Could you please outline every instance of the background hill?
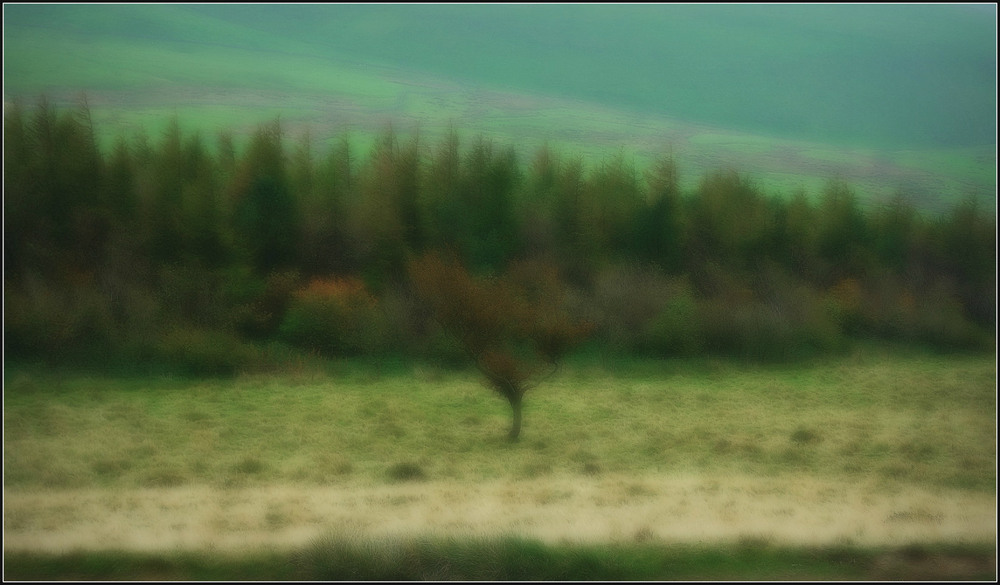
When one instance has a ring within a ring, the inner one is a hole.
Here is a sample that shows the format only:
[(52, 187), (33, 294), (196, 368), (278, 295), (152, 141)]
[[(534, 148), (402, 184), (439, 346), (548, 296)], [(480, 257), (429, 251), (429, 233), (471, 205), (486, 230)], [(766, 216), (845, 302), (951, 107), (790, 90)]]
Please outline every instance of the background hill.
[(751, 174), (767, 188), (789, 192), (801, 187), (812, 193), (831, 177), (845, 178), (870, 198), (882, 199), (902, 190), (919, 206), (936, 209), (959, 197), (977, 194), (995, 206), (996, 128), (996, 13), (994, 5), (749, 6), (649, 5), (240, 5), (4, 5), (4, 98), (32, 101), (43, 92), (57, 103), (71, 103), (85, 90), (100, 130), (109, 135), (144, 127), (155, 133), (176, 113), (183, 124), (213, 132), (224, 127), (244, 131), (278, 115), (292, 132), (307, 126), (315, 139), (329, 140), (348, 132), (362, 145), (391, 121), (406, 132), (417, 127), (433, 141), (451, 126), (463, 133), (485, 133), (517, 145), (526, 154), (543, 143), (598, 159), (623, 150), (642, 162), (666, 151), (673, 152), (688, 184), (710, 169), (732, 167)]

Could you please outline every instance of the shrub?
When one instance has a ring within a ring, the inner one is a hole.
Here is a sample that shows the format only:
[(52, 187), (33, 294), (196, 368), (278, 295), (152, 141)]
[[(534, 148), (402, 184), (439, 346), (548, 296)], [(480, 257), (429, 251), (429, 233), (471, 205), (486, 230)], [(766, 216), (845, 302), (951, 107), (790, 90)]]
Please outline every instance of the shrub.
[(420, 334), (422, 327), (419, 303), (404, 288), (387, 287), (378, 298), (375, 308), (369, 316), (367, 339), (369, 343), (368, 350), (374, 352), (410, 352), (421, 345)]
[(839, 350), (845, 347), (840, 325), (823, 294), (782, 271), (772, 268), (763, 270), (759, 276), (756, 288), (759, 301), (771, 310), (764, 315), (778, 322), (777, 330), (782, 336), (774, 341), (784, 346), (781, 353), (787, 357), (798, 357), (802, 355)]
[(782, 324), (774, 315), (768, 314), (767, 308), (758, 303), (750, 302), (732, 303), (722, 299), (715, 298), (703, 302), (699, 307), (700, 320), (704, 328), (706, 348), (711, 352), (729, 355), (749, 356), (776, 353), (783, 344), (780, 341), (783, 333), (781, 329)]
[(347, 355), (363, 353), (369, 351), (378, 345), (380, 334), (376, 326), (385, 322), (384, 315), (379, 315), (377, 301), (367, 290), (363, 282), (356, 278), (314, 279), (304, 288), (294, 293), (289, 307), (279, 329), (279, 338), (291, 344), (327, 355)]
[(836, 324), (820, 299), (811, 297), (808, 290), (803, 288), (797, 294), (802, 296), (767, 301), (755, 300), (733, 304), (722, 299), (711, 299), (700, 304), (698, 311), (703, 329), (706, 348), (710, 351), (752, 359), (773, 360), (785, 360), (806, 355), (836, 350), (842, 347), (843, 341)]
[(843, 280), (830, 290), (830, 306), (834, 315), (846, 333), (856, 336), (869, 335), (880, 338), (922, 343), (937, 349), (968, 349), (989, 347), (990, 334), (978, 327), (969, 319), (952, 283), (942, 280), (908, 286), (889, 274), (867, 280), (864, 285), (855, 279)]
[(974, 324), (967, 318), (960, 302), (955, 294), (944, 285), (939, 284), (929, 287), (919, 298), (911, 325), (916, 340), (939, 349), (975, 349), (988, 347), (991, 342), (991, 335)]
[(222, 322), (226, 311), (225, 303), (221, 293), (220, 279), (218, 275), (206, 267), (195, 264), (168, 264), (160, 267), (157, 274), (157, 294), (163, 308), (169, 311), (170, 318), (191, 323), (198, 323), (204, 326), (212, 326)]
[(696, 301), (689, 287), (685, 286), (672, 295), (658, 315), (648, 323), (643, 333), (643, 346), (647, 350), (660, 355), (694, 355), (703, 350), (705, 342)]
[(856, 334), (863, 330), (865, 325), (865, 318), (862, 311), (864, 300), (864, 292), (859, 281), (854, 278), (846, 278), (837, 282), (828, 292), (828, 296), (831, 309), (836, 315), (844, 332), (850, 334)]
[(166, 333), (157, 345), (155, 357), (171, 366), (179, 368), (191, 375), (231, 375), (242, 369), (253, 365), (262, 358), (258, 350), (230, 334), (221, 331), (201, 329), (190, 327), (177, 327)]
[(228, 294), (237, 293), (237, 302), (233, 303), (235, 309), (231, 314), (231, 320), (241, 334), (257, 339), (271, 338), (277, 331), (282, 323), (299, 285), (299, 274), (295, 271), (274, 272), (262, 279), (245, 270), (233, 271), (234, 282)]
[(449, 334), (440, 326), (435, 323), (430, 323), (422, 342), (417, 350), (418, 357), (422, 358), (438, 366), (446, 368), (459, 368), (467, 365), (469, 358), (458, 339), (454, 336)]
[(513, 421), (508, 437), (512, 441), (518, 440), (521, 425), (523, 396), (526, 390), (554, 372), (564, 354), (588, 335), (591, 329), (589, 323), (575, 322), (565, 311), (564, 294), (555, 269), (544, 262), (523, 261), (512, 263), (503, 276), (481, 277), (469, 273), (454, 255), (430, 252), (409, 262), (408, 271), (415, 291), (439, 325), (457, 340), (493, 390), (506, 399), (512, 407)]
[(593, 289), (589, 313), (594, 315), (596, 323), (596, 335), (614, 347), (629, 352), (642, 345), (640, 333), (649, 326), (652, 320), (663, 313), (665, 303), (673, 294), (675, 287), (668, 278), (655, 269), (632, 265), (623, 265), (608, 269), (598, 274)]
[(15, 354), (44, 354), (55, 355), (102, 346), (113, 339), (116, 333), (108, 301), (95, 288), (82, 284), (61, 287), (27, 278), (21, 287), (5, 286), (4, 328), (6, 349)]

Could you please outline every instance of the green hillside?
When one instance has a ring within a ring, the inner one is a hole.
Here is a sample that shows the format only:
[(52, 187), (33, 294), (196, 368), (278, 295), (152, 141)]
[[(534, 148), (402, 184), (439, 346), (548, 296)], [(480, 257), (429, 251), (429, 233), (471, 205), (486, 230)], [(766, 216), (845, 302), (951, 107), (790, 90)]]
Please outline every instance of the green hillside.
[(814, 191), (832, 177), (847, 179), (865, 195), (881, 200), (902, 191), (926, 209), (946, 207), (953, 199), (977, 194), (995, 205), (995, 29), (980, 6), (635, 6), (586, 5), (506, 6), (398, 5), (261, 5), (234, 7), (223, 5), (8, 5), (4, 7), (4, 100), (34, 101), (43, 92), (55, 103), (72, 103), (85, 90), (96, 121), (110, 135), (145, 128), (157, 133), (174, 114), (210, 134), (225, 128), (241, 133), (279, 115), (293, 133), (307, 126), (315, 139), (334, 141), (346, 132), (364, 145), (388, 124), (435, 139), (452, 127), (518, 144), (526, 156), (543, 143), (597, 160), (624, 150), (641, 164), (667, 151), (674, 153), (689, 186), (707, 171), (729, 166), (753, 174), (762, 186), (779, 192)]

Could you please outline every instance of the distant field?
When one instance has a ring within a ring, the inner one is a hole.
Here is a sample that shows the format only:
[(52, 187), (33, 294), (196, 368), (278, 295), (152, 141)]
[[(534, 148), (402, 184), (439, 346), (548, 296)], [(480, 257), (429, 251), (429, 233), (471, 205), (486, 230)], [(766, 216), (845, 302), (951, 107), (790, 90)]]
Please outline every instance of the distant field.
[[(330, 145), (346, 135), (363, 151), (391, 124), (404, 138), (418, 131), (426, 147), (435, 148), (450, 127), (469, 137), (481, 134), (516, 148), (525, 160), (544, 144), (566, 155), (581, 154), (589, 167), (621, 152), (633, 160), (640, 171), (657, 157), (672, 156), (678, 163), (685, 188), (693, 188), (707, 171), (735, 168), (753, 178), (767, 192), (788, 196), (799, 189), (816, 196), (830, 179), (846, 179), (866, 200), (881, 201), (903, 192), (920, 208), (940, 211), (965, 196), (976, 196), (986, 205), (994, 207), (995, 155), (990, 149), (937, 150), (885, 152), (837, 147), (739, 134), (621, 112), (611, 112), (581, 103), (486, 92), (455, 93), (454, 88), (404, 87), (390, 103), (377, 107), (385, 98), (368, 98), (347, 93), (293, 93), (231, 89), (179, 88), (124, 92), (86, 92), (103, 143), (109, 144), (120, 135), (131, 136), (141, 131), (155, 139), (175, 115), (187, 133), (200, 132), (211, 141), (225, 129), (245, 137), (260, 124), (280, 117), (291, 142), (307, 130), (317, 143)], [(80, 93), (49, 92), (53, 102), (69, 108), (78, 102)], [(517, 100), (531, 105), (512, 106)]]
[(558, 98), (542, 89), (532, 93), (477, 82), (463, 83), (402, 66), (362, 63), (344, 55), (330, 55), (293, 39), (266, 36), (251, 44), (235, 30), (207, 28), (199, 21), (165, 22), (187, 33), (152, 31), (145, 35), (104, 37), (40, 26), (5, 31), (5, 100), (19, 99), (29, 105), (42, 93), (60, 105), (71, 106), (85, 90), (103, 143), (143, 129), (155, 138), (174, 114), (186, 129), (200, 131), (209, 138), (225, 128), (244, 136), (259, 124), (280, 116), (291, 139), (308, 127), (313, 138), (322, 144), (348, 133), (361, 149), (390, 124), (405, 135), (416, 130), (430, 147), (452, 126), (467, 135), (482, 133), (517, 147), (526, 158), (544, 143), (568, 154), (580, 153), (591, 166), (620, 151), (634, 158), (639, 170), (655, 157), (671, 154), (678, 161), (683, 183), (692, 188), (705, 172), (729, 167), (748, 173), (766, 190), (785, 195), (801, 188), (815, 195), (830, 178), (847, 179), (864, 197), (877, 201), (905, 191), (922, 209), (941, 209), (964, 196), (976, 196), (995, 209), (996, 161), (995, 145), (972, 148), (915, 148), (895, 150), (782, 138), (781, 133), (753, 134), (649, 114), (584, 99)]

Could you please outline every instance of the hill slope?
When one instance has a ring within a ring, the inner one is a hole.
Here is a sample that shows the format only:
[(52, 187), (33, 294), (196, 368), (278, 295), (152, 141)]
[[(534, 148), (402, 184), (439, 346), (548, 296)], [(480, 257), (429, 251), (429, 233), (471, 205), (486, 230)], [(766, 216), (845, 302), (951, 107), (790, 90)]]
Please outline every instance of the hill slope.
[(97, 120), (110, 131), (161, 124), (173, 113), (199, 129), (250, 126), (279, 114), (291, 125), (308, 125), (321, 140), (348, 130), (362, 138), (390, 121), (419, 129), (432, 138), (450, 124), (469, 132), (484, 132), (530, 149), (545, 142), (599, 157), (626, 147), (641, 159), (671, 150), (691, 181), (706, 169), (729, 165), (758, 174), (764, 186), (787, 191), (801, 186), (812, 191), (832, 176), (846, 178), (871, 197), (884, 197), (902, 189), (929, 208), (954, 197), (995, 192), (995, 28), (980, 12), (991, 7), (895, 6), (727, 6), (551, 6), (255, 5), (134, 5), (78, 6), (8, 5), (4, 7), (5, 98), (32, 99), (43, 91), (59, 103), (87, 90)]

